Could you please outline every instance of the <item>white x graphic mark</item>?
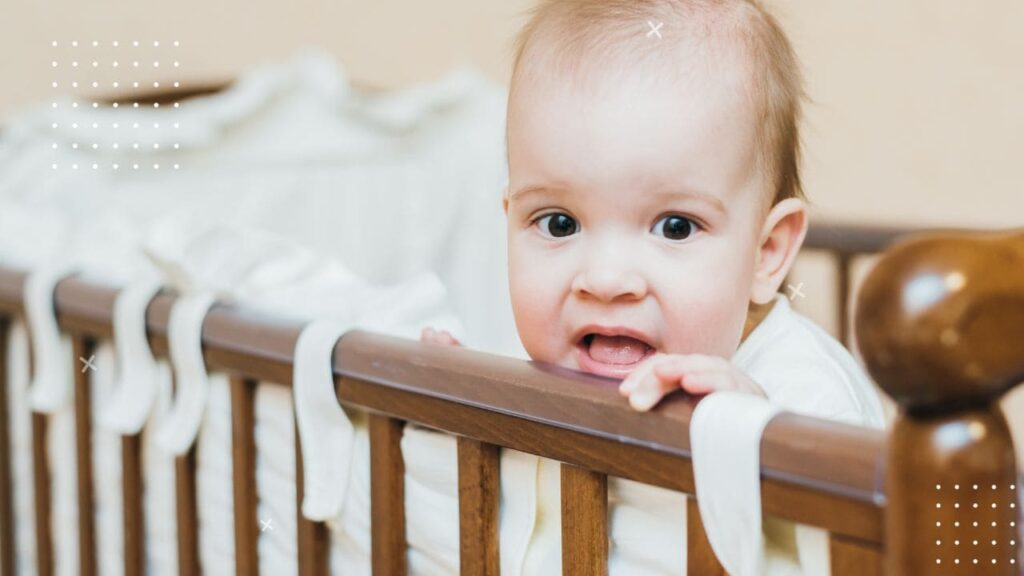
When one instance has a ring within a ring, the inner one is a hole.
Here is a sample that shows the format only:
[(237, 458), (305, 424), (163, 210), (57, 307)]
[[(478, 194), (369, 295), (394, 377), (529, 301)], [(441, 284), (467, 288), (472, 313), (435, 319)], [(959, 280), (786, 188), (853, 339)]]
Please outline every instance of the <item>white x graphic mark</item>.
[(647, 22), (651, 30), (647, 33), (646, 37), (650, 37), (655, 34), (659, 39), (662, 38), (660, 31), (661, 27), (663, 26), (663, 22), (658, 22), (655, 26), (655, 22), (649, 21)]
[(272, 523), (272, 518), (265, 520), (260, 520), (260, 528), (261, 532), (268, 530), (273, 530)]
[(798, 297), (803, 298), (807, 297), (802, 291), (804, 284), (802, 281), (800, 284), (794, 287), (792, 284), (788, 284), (788, 289), (792, 291), (789, 299), (794, 300)]
[(95, 370), (96, 368), (95, 364), (93, 363), (95, 359), (95, 355), (93, 355), (87, 360), (80, 356), (79, 360), (84, 363), (84, 365), (81, 371), (83, 374), (89, 369)]

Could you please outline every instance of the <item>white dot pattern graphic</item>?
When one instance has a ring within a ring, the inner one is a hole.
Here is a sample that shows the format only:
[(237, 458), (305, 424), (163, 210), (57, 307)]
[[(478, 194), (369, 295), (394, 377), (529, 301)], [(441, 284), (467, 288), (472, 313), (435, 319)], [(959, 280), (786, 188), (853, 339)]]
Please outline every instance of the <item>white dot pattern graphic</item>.
[[(162, 126), (176, 128), (180, 126), (176, 112), (181, 109), (179, 101), (169, 101), (164, 94), (157, 100), (143, 90), (118, 95), (118, 101), (102, 100), (100, 92), (62, 94), (52, 101), (54, 140), (51, 145), (55, 161), (51, 163), (51, 170), (66, 169), (78, 170), (79, 162), (96, 170), (106, 168), (117, 170), (124, 164), (130, 164), (134, 170), (149, 168), (155, 171), (160, 169), (160, 162), (154, 162), (165, 149), (179, 151), (181, 146), (177, 141), (161, 146), (167, 139), (158, 132)], [(88, 89), (102, 90), (102, 85), (120, 89), (123, 83), (137, 89), (143, 86), (159, 89), (166, 84), (180, 89), (183, 83), (173, 78), (153, 78), (154, 74), (165, 76), (163, 64), (169, 64), (177, 74), (180, 64), (173, 49), (182, 45), (178, 40), (166, 41), (155, 39), (147, 42), (134, 40), (129, 43), (116, 40), (59, 41), (51, 40), (50, 45), (54, 50), (50, 66), (58, 77), (50, 80), (53, 89)], [(126, 120), (139, 132), (131, 146), (107, 139), (112, 135), (88, 130), (117, 129)], [(171, 152), (173, 162), (169, 164), (177, 171), (181, 166), (177, 152)], [(74, 141), (65, 143), (72, 134), (67, 129), (78, 130), (80, 122), (84, 131), (75, 133)], [(127, 69), (119, 65), (125, 60), (132, 64)]]
[[(960, 565), (962, 560), (972, 566), (984, 563), (996, 565), (1003, 561), (1015, 565), (1018, 553), (1016, 537), (1005, 540), (1004, 553), (1008, 553), (1009, 558), (997, 557), (984, 558), (986, 554), (983, 545), (998, 547), (999, 541), (994, 531), (989, 534), (988, 530), (999, 528), (999, 522), (992, 520), (980, 523), (977, 517), (987, 521), (986, 514), (990, 517), (997, 513), (992, 511), (1016, 509), (1016, 484), (1008, 485), (1008, 490), (999, 490), (999, 485), (991, 484), (987, 497), (984, 490), (979, 491), (979, 485), (971, 483), (969, 487), (970, 492), (980, 492), (973, 495), (972, 500), (979, 499), (982, 503), (972, 501), (970, 507), (961, 507), (957, 498), (963, 496), (960, 484), (953, 484), (951, 493), (948, 485), (944, 494), (942, 484), (935, 485), (937, 499), (935, 506), (936, 514), (947, 520), (954, 518), (951, 525), (955, 528), (960, 528), (963, 520), (964, 527), (956, 533), (958, 537), (952, 539), (952, 546), (944, 545), (943, 538), (935, 538), (936, 553), (935, 564), (940, 565), (946, 562), (951, 562), (955, 565)], [(942, 529), (943, 520), (936, 520), (934, 524), (936, 529)], [(1016, 528), (1016, 521), (1009, 521), (1009, 528)], [(952, 507), (943, 506), (951, 499)], [(998, 548), (993, 548), (988, 554), (993, 554)], [(949, 535), (948, 531), (940, 533)]]

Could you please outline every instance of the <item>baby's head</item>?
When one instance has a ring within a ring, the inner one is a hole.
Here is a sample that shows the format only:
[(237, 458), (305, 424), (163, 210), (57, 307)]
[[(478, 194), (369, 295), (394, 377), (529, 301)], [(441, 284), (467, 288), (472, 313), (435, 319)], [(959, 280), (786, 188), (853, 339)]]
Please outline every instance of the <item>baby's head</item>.
[[(508, 107), (509, 188), (505, 196), (508, 230), (510, 287), (516, 324), (525, 349), (533, 359), (622, 378), (647, 354), (656, 352), (732, 356), (753, 319), (772, 301), (791, 265), (806, 232), (806, 215), (800, 187), (798, 127), (803, 86), (791, 46), (774, 19), (750, 0), (542, 0), (518, 41)], [(633, 336), (611, 339), (593, 334)]]

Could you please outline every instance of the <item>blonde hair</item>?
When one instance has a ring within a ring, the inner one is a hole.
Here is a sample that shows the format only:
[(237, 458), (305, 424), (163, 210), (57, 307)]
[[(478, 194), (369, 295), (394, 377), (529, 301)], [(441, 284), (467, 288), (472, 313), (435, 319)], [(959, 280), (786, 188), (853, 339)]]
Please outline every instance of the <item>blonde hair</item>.
[[(694, 41), (699, 48), (714, 49), (723, 39), (742, 48), (750, 67), (751, 94), (759, 125), (756, 133), (759, 159), (771, 178), (775, 204), (787, 198), (803, 197), (800, 173), (800, 146), (799, 129), (804, 95), (803, 80), (794, 50), (777, 20), (755, 0), (539, 0), (515, 42), (509, 102), (516, 94), (518, 85), (530, 71), (525, 69), (526, 61), (542, 56), (530, 50), (539, 44), (545, 48), (544, 57), (554, 62), (557, 69), (569, 71), (574, 81), (585, 66), (599, 64), (602, 73), (617, 70), (609, 61), (629, 62), (631, 66), (654, 59), (664, 60), (666, 53), (661, 42), (646, 42), (643, 33), (665, 35), (667, 40)], [(687, 35), (671, 37), (682, 29)]]

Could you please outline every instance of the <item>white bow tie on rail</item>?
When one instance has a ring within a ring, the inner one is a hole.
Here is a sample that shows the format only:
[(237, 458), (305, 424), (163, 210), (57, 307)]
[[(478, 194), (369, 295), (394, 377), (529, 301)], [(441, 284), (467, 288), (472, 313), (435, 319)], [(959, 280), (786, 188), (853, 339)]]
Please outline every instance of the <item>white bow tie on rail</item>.
[(346, 331), (358, 328), (417, 340), (421, 328), (428, 326), (445, 329), (458, 337), (462, 332), (461, 324), (446, 311), (446, 290), (436, 275), (424, 273), (398, 285), (374, 288), (364, 291), (360, 300), (352, 303), (360, 313), (351, 323), (329, 319), (315, 320), (304, 328), (296, 344), (293, 378), (294, 405), (303, 459), (304, 493), (302, 512), (307, 519), (322, 521), (336, 518), (342, 511), (351, 474), (355, 431), (352, 423), (337, 399), (333, 370), (333, 352), (338, 341)]
[(54, 413), (69, 401), (73, 375), (70, 370), (71, 352), (60, 332), (54, 302), (54, 291), (58, 282), (75, 273), (77, 267), (69, 262), (35, 269), (29, 274), (24, 287), (24, 299), (26, 318), (29, 327), (33, 360), (32, 379), (29, 390), (29, 403), (33, 410), (43, 413)]
[(759, 396), (731, 391), (713, 392), (698, 402), (691, 419), (690, 438), (697, 500), (703, 525), (711, 546), (723, 568), (732, 576), (759, 576), (764, 573), (765, 560), (760, 483), (760, 443), (765, 426), (782, 408)]

